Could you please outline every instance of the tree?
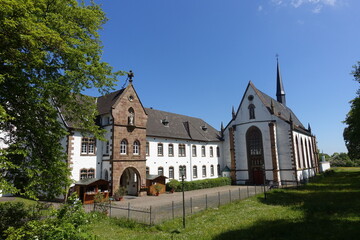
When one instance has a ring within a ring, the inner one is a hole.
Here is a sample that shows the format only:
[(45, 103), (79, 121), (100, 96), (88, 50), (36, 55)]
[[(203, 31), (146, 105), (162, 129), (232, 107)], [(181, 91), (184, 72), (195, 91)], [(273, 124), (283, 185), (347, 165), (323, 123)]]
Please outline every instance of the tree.
[(65, 187), (69, 185), (69, 169), (66, 162), (67, 157), (64, 152), (64, 147), (60, 143), (68, 133), (59, 117), (59, 108), (65, 109), (62, 116), (73, 123), (87, 134), (92, 134), (96, 137), (101, 137), (102, 131), (93, 123), (97, 113), (94, 99), (80, 94), (84, 90), (90, 88), (97, 88), (101, 94), (111, 89), (115, 84), (116, 78), (124, 72), (113, 72), (111, 66), (101, 60), (102, 47), (98, 31), (107, 20), (104, 13), (99, 6), (92, 1), (88, 4), (74, 0), (0, 0), (0, 119), (0, 132), (4, 130), (7, 134), (5, 142), (9, 147), (0, 151), (0, 188), (6, 192), (21, 194), (34, 198), (40, 194), (45, 194), (49, 199), (63, 193)]
[[(360, 159), (360, 120), (359, 122), (360, 116), (360, 89), (358, 89), (356, 98), (351, 101), (351, 108), (344, 122), (348, 125), (344, 130), (343, 134), (346, 146), (348, 150), (348, 154), (351, 159)], [(360, 83), (360, 61), (358, 64), (353, 67), (354, 69), (352, 73), (356, 81)]]

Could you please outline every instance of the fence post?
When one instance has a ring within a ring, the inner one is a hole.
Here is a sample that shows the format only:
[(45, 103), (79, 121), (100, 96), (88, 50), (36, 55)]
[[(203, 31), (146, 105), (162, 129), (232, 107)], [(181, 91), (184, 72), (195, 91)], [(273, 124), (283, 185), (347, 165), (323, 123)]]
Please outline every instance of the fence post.
[(109, 211), (109, 215), (111, 218), (111, 213), (112, 209), (111, 200), (109, 200), (109, 204), (110, 202), (109, 207), (110, 205)]
[(128, 221), (130, 218), (130, 201), (128, 204)]
[(207, 194), (205, 195), (206, 207), (206, 211), (208, 207)]
[(192, 210), (192, 196), (190, 199), (190, 213), (192, 214), (193, 213)]
[(152, 207), (151, 205), (149, 210), (150, 220), (150, 227), (152, 224)]
[(231, 199), (231, 190), (229, 190), (229, 194), (230, 204), (232, 202)]
[(218, 192), (218, 207), (220, 207), (220, 192)]
[(172, 201), (172, 217), (174, 220), (174, 201)]
[(247, 184), (247, 198), (249, 198), (249, 186)]

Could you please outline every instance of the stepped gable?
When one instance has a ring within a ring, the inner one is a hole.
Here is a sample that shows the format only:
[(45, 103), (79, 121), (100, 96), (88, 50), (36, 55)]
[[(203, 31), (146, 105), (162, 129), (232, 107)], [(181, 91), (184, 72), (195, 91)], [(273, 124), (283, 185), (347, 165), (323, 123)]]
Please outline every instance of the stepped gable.
[(209, 142), (220, 141), (220, 134), (218, 131), (201, 119), (173, 113), (147, 108), (145, 110), (148, 115), (147, 128), (147, 136), (159, 137), (170, 138), (176, 138), (180, 139), (198, 141)]

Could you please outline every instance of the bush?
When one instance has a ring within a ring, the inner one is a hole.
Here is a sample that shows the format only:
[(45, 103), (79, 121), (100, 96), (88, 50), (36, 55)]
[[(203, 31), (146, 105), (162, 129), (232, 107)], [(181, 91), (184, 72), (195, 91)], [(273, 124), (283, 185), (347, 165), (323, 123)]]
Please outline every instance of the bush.
[[(184, 184), (184, 190), (187, 191), (195, 190), (200, 189), (210, 188), (228, 185), (231, 185), (231, 179), (227, 177), (219, 177), (219, 178), (190, 181), (185, 181)], [(178, 181), (173, 179), (168, 183), (167, 184), (167, 188), (169, 189), (174, 188), (176, 192), (182, 191), (182, 184)]]

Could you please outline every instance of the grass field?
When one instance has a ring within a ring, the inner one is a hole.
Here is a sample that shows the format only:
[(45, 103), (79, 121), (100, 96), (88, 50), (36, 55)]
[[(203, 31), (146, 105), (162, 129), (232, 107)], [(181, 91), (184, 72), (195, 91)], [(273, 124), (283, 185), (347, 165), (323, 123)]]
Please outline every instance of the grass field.
[(305, 186), (295, 189), (279, 189), (269, 192), (265, 201), (261, 195), (220, 207), (219, 209), (212, 209), (190, 216), (186, 218), (186, 229), (182, 229), (182, 219), (177, 219), (155, 226), (150, 227), (119, 219), (101, 218), (87, 227), (92, 233), (99, 239), (216, 239), (299, 239), (303, 240), (310, 239), (359, 239), (360, 235), (360, 168), (340, 168), (332, 172), (317, 177)]

